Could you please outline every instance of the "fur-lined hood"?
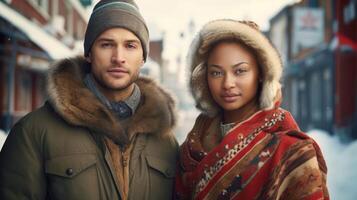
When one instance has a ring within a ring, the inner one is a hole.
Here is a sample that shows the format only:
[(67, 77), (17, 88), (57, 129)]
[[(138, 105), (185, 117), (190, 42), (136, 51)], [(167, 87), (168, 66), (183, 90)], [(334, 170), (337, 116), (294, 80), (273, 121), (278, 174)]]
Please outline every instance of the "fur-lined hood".
[(55, 63), (48, 75), (48, 84), (47, 91), (49, 95), (49, 101), (54, 108), (63, 119), (70, 124), (87, 128), (99, 133), (104, 134), (120, 145), (124, 145), (128, 144), (129, 140), (134, 133), (139, 133), (158, 134), (161, 136), (172, 136), (172, 129), (177, 121), (174, 113), (175, 104), (173, 98), (165, 91), (161, 88), (152, 80), (148, 78), (140, 77), (136, 82), (141, 91), (141, 100), (139, 106), (133, 116), (128, 127), (127, 134), (124, 132), (120, 122), (108, 108), (99, 101), (96, 97), (85, 85), (83, 81), (85, 74), (89, 72), (89, 67), (82, 56), (77, 58), (65, 59)]
[(206, 65), (207, 53), (209, 52), (213, 45), (222, 40), (231, 39), (235, 39), (251, 48), (257, 55), (258, 62), (262, 73), (262, 89), (259, 101), (260, 109), (266, 109), (273, 108), (276, 100), (280, 100), (281, 90), (280, 80), (282, 73), (282, 63), (279, 55), (277, 51), (269, 41), (259, 30), (258, 26), (253, 22), (229, 20), (230, 19), (222, 19), (209, 22), (202, 28), (191, 44), (190, 51), (188, 55), (188, 59), (190, 87), (198, 109), (209, 115), (214, 115), (220, 110), (212, 98), (209, 91), (206, 78)]

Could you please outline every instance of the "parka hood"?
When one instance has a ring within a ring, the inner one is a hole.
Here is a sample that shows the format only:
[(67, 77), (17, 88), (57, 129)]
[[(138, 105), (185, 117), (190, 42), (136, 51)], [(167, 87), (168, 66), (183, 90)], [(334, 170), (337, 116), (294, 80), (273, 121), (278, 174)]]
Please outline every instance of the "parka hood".
[(220, 109), (211, 97), (206, 78), (206, 63), (207, 55), (213, 45), (222, 40), (236, 40), (252, 49), (256, 55), (259, 66), (262, 73), (262, 84), (259, 102), (260, 109), (268, 109), (273, 108), (277, 100), (280, 100), (281, 94), (281, 87), (280, 80), (282, 73), (282, 63), (279, 54), (267, 38), (260, 32), (258, 27), (254, 22), (238, 21), (227, 19), (218, 20), (212, 21), (203, 26), (191, 44), (189, 53), (187, 59), (188, 60), (190, 87), (193, 96), (196, 102), (196, 107), (205, 113), (212, 116), (218, 113)]
[(52, 66), (48, 76), (48, 81), (47, 90), (49, 97), (49, 101), (57, 113), (67, 122), (72, 125), (83, 127), (87, 128), (97, 133), (102, 134), (110, 138), (116, 143), (120, 145), (126, 145), (135, 133), (158, 134), (158, 136), (172, 136), (172, 129), (175, 125), (176, 121), (175, 112), (175, 104), (171, 95), (159, 86), (152, 80), (148, 78), (141, 77), (135, 82), (139, 87), (141, 91), (141, 101), (136, 111), (131, 118), (129, 123), (127, 133), (123, 129), (121, 123), (109, 109), (104, 105), (97, 98), (85, 85), (83, 81), (86, 74), (90, 71), (89, 66), (83, 57), (75, 57), (77, 58), (66, 59), (59, 61)]

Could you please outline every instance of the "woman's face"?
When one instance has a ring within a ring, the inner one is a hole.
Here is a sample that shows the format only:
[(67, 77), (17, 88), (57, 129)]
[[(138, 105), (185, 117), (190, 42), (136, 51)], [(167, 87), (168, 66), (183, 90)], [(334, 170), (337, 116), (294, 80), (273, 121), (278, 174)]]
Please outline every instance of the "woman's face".
[(248, 106), (248, 107), (252, 106), (257, 107), (257, 93), (259, 82), (259, 71), (257, 62), (254, 56), (247, 48), (236, 42), (221, 42), (212, 49), (208, 57), (207, 64), (207, 76), (208, 86), (211, 94), (216, 103), (226, 111), (230, 111), (241, 110)]

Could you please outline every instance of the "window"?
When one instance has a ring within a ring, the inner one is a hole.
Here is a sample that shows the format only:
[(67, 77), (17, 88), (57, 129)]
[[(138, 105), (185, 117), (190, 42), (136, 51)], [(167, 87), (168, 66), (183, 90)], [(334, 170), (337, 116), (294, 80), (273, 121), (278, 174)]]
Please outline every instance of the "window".
[(46, 92), (46, 76), (42, 74), (38, 73), (37, 75), (36, 73), (35, 86), (36, 84), (34, 95), (35, 93), (35, 97), (32, 99), (35, 99), (35, 102), (33, 102), (33, 109), (40, 107), (44, 102), (46, 98), (47, 93)]
[(78, 17), (77, 21), (77, 25), (76, 29), (77, 27), (76, 36), (76, 40), (82, 40), (84, 39), (85, 25), (81, 19), (80, 21)]
[(31, 110), (32, 98), (32, 78), (31, 73), (27, 72), (29, 71), (18, 70), (18, 77), (16, 81), (16, 84), (18, 84), (18, 91), (16, 97), (15, 97), (18, 102), (17, 103), (16, 110), (19, 111), (29, 111)]
[(69, 7), (67, 8), (68, 10), (67, 14), (68, 13), (66, 21), (67, 21), (67, 32), (69, 36), (73, 37), (73, 8)]
[(311, 119), (314, 121), (320, 121), (322, 116), (321, 113), (321, 96), (322, 98), (321, 89), (321, 81), (318, 72), (313, 72), (310, 78), (310, 91), (309, 98), (310, 96), (311, 114)]
[(38, 0), (38, 4), (41, 9), (47, 13), (48, 13), (48, 0)]
[(356, 2), (351, 0), (349, 4), (343, 8), (343, 15), (344, 23), (347, 24), (354, 20), (355, 18), (356, 20), (356, 10), (357, 4)]
[(299, 107), (298, 100), (299, 102), (298, 97), (298, 80), (294, 79), (292, 79), (291, 82), (291, 111), (294, 117), (298, 116), (298, 109)]
[(1, 59), (0, 61), (1, 64), (0, 69), (0, 80), (3, 80), (1, 81), (0, 90), (0, 113), (5, 110), (6, 110), (7, 106), (7, 99), (8, 95), (6, 90), (8, 86), (7, 76), (6, 75), (7, 69), (5, 68), (9, 67), (3, 63)]
[(52, 0), (51, 11), (52, 17), (57, 16), (59, 12), (59, 5), (58, 0)]
[(323, 73), (324, 91), (324, 98), (326, 102), (324, 110), (325, 108), (326, 117), (327, 121), (332, 121), (333, 115), (333, 102), (332, 83), (331, 70), (328, 68), (326, 68)]
[(43, 16), (43, 17), (47, 18), (49, 17), (48, 12), (49, 14), (49, 7), (48, 0), (28, 0), (29, 3), (40, 12)]

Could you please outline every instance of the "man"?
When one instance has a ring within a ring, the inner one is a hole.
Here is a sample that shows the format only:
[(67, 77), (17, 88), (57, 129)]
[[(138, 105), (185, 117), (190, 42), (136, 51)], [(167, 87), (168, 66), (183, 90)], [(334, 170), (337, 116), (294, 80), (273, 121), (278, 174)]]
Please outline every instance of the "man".
[(49, 74), (48, 83), (49, 100), (39, 109), (27, 115), (14, 126), (7, 139), (0, 154), (0, 199), (128, 199), (171, 199), (178, 146), (171, 131), (175, 123), (173, 99), (150, 79), (138, 77), (140, 68), (144, 63), (148, 54), (149, 37), (148, 30), (136, 4), (131, 0), (102, 0), (94, 8), (86, 31), (84, 43), (85, 58), (77, 58), (62, 60), (55, 65)]

